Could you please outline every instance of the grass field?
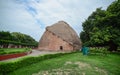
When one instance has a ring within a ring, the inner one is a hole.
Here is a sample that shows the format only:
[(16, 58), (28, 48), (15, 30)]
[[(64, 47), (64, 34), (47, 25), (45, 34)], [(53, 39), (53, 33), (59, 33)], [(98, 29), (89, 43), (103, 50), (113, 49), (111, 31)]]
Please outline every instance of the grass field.
[(108, 54), (107, 56), (93, 55), (83, 56), (82, 53), (78, 52), (79, 53), (76, 53), (65, 55), (58, 57), (46, 60), (41, 61), (37, 63), (35, 63), (26, 67), (21, 68), (14, 71), (15, 72), (10, 73), (10, 75), (120, 75), (120, 55), (116, 54)]
[(25, 52), (31, 49), (21, 48), (1, 48), (0, 51), (0, 55), (8, 54), (19, 53)]

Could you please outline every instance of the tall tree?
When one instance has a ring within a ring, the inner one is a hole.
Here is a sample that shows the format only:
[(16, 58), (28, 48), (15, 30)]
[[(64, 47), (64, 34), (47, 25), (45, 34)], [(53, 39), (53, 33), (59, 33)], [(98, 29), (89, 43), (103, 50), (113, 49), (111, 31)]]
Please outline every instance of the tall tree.
[[(81, 37), (85, 44), (86, 43), (90, 45), (97, 45), (95, 46), (108, 45), (109, 47), (109, 49), (110, 51), (117, 50), (117, 47), (120, 46), (120, 33), (119, 35), (120, 29), (120, 3), (119, 1), (115, 1), (106, 9), (108, 10), (101, 10), (101, 8), (97, 8), (95, 12), (93, 12), (83, 24), (83, 32), (82, 32), (80, 37)], [(86, 36), (88, 37), (83, 39), (84, 36)], [(88, 40), (85, 40), (86, 39)]]
[(120, 32), (119, 34), (120, 30), (120, 0), (117, 0), (113, 2), (107, 9), (107, 15), (105, 19), (103, 20), (106, 21), (108, 24), (109, 25), (111, 26), (110, 32), (111, 36), (109, 43), (111, 52), (113, 50), (117, 50), (117, 47), (120, 46)]
[[(91, 14), (86, 21), (82, 24), (83, 28), (83, 33), (82, 31), (80, 35), (82, 35), (80, 37), (82, 41), (85, 45), (92, 45), (92, 46), (97, 44), (98, 42), (101, 43), (103, 42), (100, 42), (100, 40), (98, 40), (98, 36), (101, 34), (98, 32), (96, 34), (96, 31), (100, 30), (98, 28), (102, 27), (102, 26), (97, 24), (98, 19), (99, 20), (106, 15), (104, 10), (101, 10), (101, 8), (97, 8), (96, 11)], [(93, 39), (94, 39), (94, 40), (93, 41)], [(96, 42), (97, 42), (97, 43), (96, 44)]]

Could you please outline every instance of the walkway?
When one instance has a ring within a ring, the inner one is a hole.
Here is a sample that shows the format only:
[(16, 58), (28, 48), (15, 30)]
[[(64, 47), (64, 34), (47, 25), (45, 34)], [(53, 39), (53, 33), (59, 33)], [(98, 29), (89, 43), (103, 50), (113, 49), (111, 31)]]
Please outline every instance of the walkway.
[(47, 54), (54, 54), (59, 52), (53, 52), (45, 51), (33, 50), (32, 49), (32, 53), (26, 56), (37, 56)]

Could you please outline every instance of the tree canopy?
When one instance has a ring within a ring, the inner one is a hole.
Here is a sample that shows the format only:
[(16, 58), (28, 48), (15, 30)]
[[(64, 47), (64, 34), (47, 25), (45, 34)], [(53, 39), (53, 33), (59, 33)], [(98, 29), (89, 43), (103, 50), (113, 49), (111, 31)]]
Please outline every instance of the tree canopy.
[(85, 22), (83, 22), (82, 27), (83, 25), (83, 30), (80, 34), (80, 37), (84, 45), (93, 46), (109, 46), (109, 50), (111, 51), (113, 50), (117, 50), (117, 47), (120, 46), (120, 32), (119, 34), (120, 30), (120, 1), (116, 1), (118, 0), (114, 1), (111, 5), (110, 4), (106, 10), (102, 10), (102, 8), (97, 8), (95, 12), (94, 12), (87, 18)]
[(38, 42), (36, 40), (35, 42), (35, 38), (34, 40), (31, 36), (24, 34), (23, 34), (19, 32), (15, 32), (9, 33), (11, 32), (0, 31), (0, 41), (1, 43), (0, 44), (4, 44), (9, 43), (14, 44), (27, 45), (37, 46)]

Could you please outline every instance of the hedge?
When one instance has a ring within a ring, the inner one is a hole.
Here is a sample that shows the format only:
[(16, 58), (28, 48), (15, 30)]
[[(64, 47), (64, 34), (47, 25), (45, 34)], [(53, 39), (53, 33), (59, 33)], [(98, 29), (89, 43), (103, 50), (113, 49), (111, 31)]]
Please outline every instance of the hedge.
[(100, 47), (102, 48), (96, 47), (92, 48), (91, 47), (89, 53), (92, 54), (105, 55), (107, 55), (109, 52), (107, 48), (105, 47)]
[(31, 44), (18, 42), (14, 41), (6, 40), (0, 40), (0, 45), (9, 44), (21, 45), (26, 46), (37, 46), (37, 44)]
[(18, 49), (19, 50), (14, 50), (14, 48), (11, 52), (11, 49), (0, 48), (0, 55), (11, 54), (20, 53), (30, 51), (33, 49), (27, 47), (25, 49), (24, 47), (22, 51)]
[(69, 53), (63, 53), (51, 54), (47, 54), (42, 56), (34, 57), (25, 57), (19, 60), (6, 62), (1, 62), (0, 65), (0, 74), (5, 75), (9, 73), (14, 71), (15, 70), (23, 67), (28, 66), (35, 63), (40, 62), (40, 61), (49, 59), (53, 58), (64, 55), (74, 53), (76, 52), (71, 52)]

